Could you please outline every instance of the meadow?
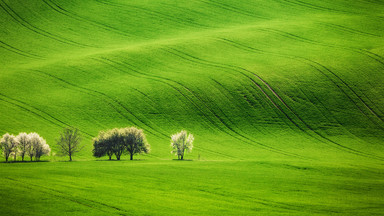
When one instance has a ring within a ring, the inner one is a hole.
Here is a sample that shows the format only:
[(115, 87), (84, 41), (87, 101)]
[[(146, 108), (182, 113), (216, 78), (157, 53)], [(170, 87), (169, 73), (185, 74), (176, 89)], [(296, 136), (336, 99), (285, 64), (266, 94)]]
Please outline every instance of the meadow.
[[(384, 85), (384, 2), (368, 0), (349, 1), (345, 0), (195, 0), (185, 1), (158, 0), (138, 1), (114, 0), (0, 0), (0, 133), (38, 132), (52, 148), (52, 155), (41, 158), (47, 162), (19, 163), (0, 163), (0, 215), (107, 215), (111, 214), (134, 215), (362, 215), (381, 215), (384, 210)], [(133, 162), (124, 154), (121, 161), (109, 161), (92, 157), (92, 139), (99, 131), (134, 126), (144, 130), (151, 148), (151, 154), (137, 156)], [(57, 155), (56, 141), (63, 127), (77, 127), (83, 136), (82, 143), (85, 147), (70, 164), (67, 158)], [(179, 162), (170, 152), (170, 135), (183, 129), (195, 135), (194, 150)]]

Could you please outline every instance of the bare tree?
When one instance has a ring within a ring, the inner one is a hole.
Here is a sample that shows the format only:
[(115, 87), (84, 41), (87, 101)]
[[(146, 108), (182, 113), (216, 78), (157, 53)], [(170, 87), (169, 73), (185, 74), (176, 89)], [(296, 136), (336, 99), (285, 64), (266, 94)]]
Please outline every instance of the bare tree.
[(183, 130), (182, 131), (178, 133), (171, 136), (171, 145), (172, 149), (171, 153), (173, 153), (178, 156), (179, 161), (180, 159), (183, 160), (184, 158), (185, 149), (187, 152), (191, 152), (193, 147), (194, 136), (191, 134), (189, 134), (188, 136), (187, 131)]
[(82, 150), (84, 146), (80, 145), (81, 137), (80, 133), (79, 133), (78, 129), (70, 128), (65, 128), (60, 136), (60, 140), (57, 140), (57, 144), (59, 148), (59, 153), (63, 155), (69, 156), (69, 160), (72, 161), (72, 156)]

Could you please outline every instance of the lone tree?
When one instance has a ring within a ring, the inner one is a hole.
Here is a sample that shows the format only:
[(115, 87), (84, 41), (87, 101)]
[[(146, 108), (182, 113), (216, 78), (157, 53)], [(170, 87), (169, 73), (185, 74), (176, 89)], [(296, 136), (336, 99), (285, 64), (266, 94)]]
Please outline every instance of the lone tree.
[(188, 136), (187, 131), (183, 130), (182, 131), (178, 133), (171, 136), (171, 145), (172, 149), (171, 153), (177, 155), (179, 160), (183, 160), (184, 158), (184, 152), (187, 151), (188, 153), (192, 151), (193, 146), (194, 136), (191, 134), (189, 134)]
[(94, 144), (93, 155), (96, 157), (102, 157), (108, 155), (110, 161), (112, 156), (114, 153), (118, 161), (124, 153), (129, 152), (131, 161), (133, 159), (133, 155), (143, 153), (149, 153), (150, 149), (150, 145), (147, 142), (143, 131), (133, 127), (129, 128), (124, 128), (118, 129), (116, 128), (105, 132), (103, 131), (99, 133), (98, 137), (94, 138)]
[(22, 161), (24, 161), (24, 158), (27, 153), (27, 152), (30, 147), (31, 143), (30, 138), (28, 134), (24, 132), (20, 133), (16, 136), (16, 139), (18, 143), (18, 151), (21, 157), (22, 157)]
[(56, 141), (59, 148), (59, 153), (62, 155), (69, 156), (69, 160), (72, 161), (72, 156), (83, 149), (83, 146), (80, 145), (81, 137), (80, 132), (79, 134), (78, 129), (70, 128), (64, 128), (63, 132), (60, 135), (60, 139)]
[(0, 143), (0, 147), (6, 160), (7, 163), (8, 161), (8, 159), (11, 154), (14, 153), (16, 159), (17, 145), (17, 141), (14, 135), (9, 135), (11, 134), (7, 133), (3, 135), (1, 140)]
[(46, 142), (39, 134), (35, 133), (31, 133), (27, 135), (29, 135), (31, 143), (31, 147), (28, 151), (29, 156), (31, 157), (31, 162), (34, 155), (36, 161), (40, 161), (40, 157), (44, 155), (49, 155), (49, 154), (51, 150), (49, 146)]
[(131, 128), (126, 128), (120, 129), (120, 131), (123, 141), (124, 145), (129, 153), (130, 155), (130, 160), (133, 160), (133, 155), (143, 153), (149, 153), (150, 151), (150, 146), (147, 142), (145, 135), (142, 129), (138, 129), (135, 127), (129, 127)]

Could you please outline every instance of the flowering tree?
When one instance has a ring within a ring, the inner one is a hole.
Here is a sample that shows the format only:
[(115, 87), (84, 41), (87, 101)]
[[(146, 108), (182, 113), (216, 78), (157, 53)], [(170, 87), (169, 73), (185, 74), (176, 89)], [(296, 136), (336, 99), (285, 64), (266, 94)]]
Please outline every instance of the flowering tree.
[(177, 155), (179, 160), (183, 160), (185, 151), (189, 152), (188, 153), (192, 151), (193, 146), (194, 136), (191, 134), (188, 135), (187, 131), (183, 130), (182, 131), (178, 133), (171, 136), (171, 145), (172, 149), (171, 153)]
[(22, 157), (22, 161), (24, 161), (24, 157), (27, 152), (28, 148), (30, 148), (31, 143), (28, 134), (23, 132), (24, 133), (19, 133), (16, 137), (16, 139), (18, 143), (18, 152), (21, 157)]
[(11, 154), (13, 154), (15, 157), (16, 159), (17, 145), (17, 141), (14, 135), (9, 135), (11, 134), (7, 133), (3, 135), (1, 140), (0, 143), (0, 147), (6, 160), (7, 163), (8, 161), (8, 159)]
[(45, 155), (49, 155), (49, 154), (51, 150), (49, 146), (46, 142), (39, 134), (35, 133), (30, 133), (29, 136), (31, 144), (30, 146), (31, 148), (29, 152), (31, 159), (32, 162), (32, 157), (34, 156), (36, 161), (39, 161), (41, 156)]

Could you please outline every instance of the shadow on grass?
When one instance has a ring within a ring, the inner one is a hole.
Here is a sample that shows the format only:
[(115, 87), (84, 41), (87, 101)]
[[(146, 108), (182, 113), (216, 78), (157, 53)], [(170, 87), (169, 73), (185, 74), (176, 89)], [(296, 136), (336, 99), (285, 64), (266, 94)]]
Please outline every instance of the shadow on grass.
[(113, 159), (112, 160), (106, 159), (97, 159), (93, 161), (109, 161), (113, 162), (113, 161), (117, 162), (122, 161), (147, 161), (147, 159), (132, 159), (134, 160), (124, 159), (119, 160)]
[(177, 159), (171, 159), (174, 161), (195, 161), (192, 159), (185, 159), (181, 160)]
[(38, 161), (11, 161), (6, 162), (4, 161), (0, 163), (6, 164), (21, 163), (36, 163), (47, 162), (51, 162), (48, 160), (42, 160)]

